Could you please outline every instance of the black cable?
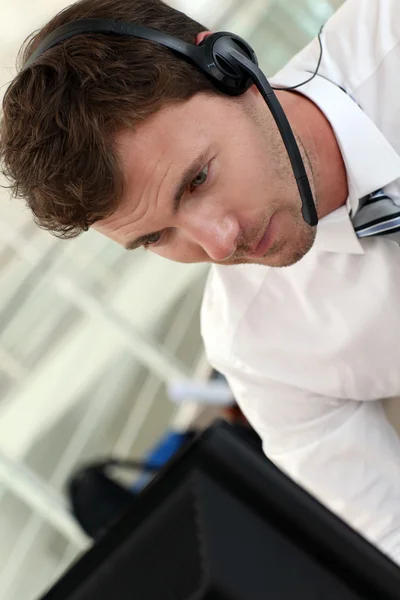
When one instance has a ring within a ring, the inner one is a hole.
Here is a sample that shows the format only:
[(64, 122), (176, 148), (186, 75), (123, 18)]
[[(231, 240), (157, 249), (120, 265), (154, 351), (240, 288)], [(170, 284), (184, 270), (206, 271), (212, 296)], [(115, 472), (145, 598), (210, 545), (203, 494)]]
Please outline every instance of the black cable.
[(309, 82), (317, 76), (321, 64), (323, 53), (323, 48), (322, 44), (321, 35), (323, 29), (323, 25), (318, 33), (318, 37), (320, 48), (320, 53), (319, 58), (315, 72), (314, 72), (310, 78), (303, 82), (294, 86), (288, 87), (277, 87), (271, 86), (273, 90), (278, 90), (287, 91), (296, 89), (304, 85)]

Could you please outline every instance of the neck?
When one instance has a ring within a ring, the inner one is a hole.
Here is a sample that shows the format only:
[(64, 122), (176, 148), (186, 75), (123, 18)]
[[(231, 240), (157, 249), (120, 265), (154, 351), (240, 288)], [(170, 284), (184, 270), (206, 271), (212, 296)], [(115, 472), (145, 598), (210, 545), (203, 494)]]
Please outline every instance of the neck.
[(300, 140), (311, 163), (312, 174), (317, 202), (318, 217), (322, 218), (345, 204), (348, 196), (348, 188), (346, 171), (343, 159), (331, 125), (324, 115), (314, 103), (304, 96), (296, 92), (284, 91), (277, 91), (276, 93), (294, 132)]

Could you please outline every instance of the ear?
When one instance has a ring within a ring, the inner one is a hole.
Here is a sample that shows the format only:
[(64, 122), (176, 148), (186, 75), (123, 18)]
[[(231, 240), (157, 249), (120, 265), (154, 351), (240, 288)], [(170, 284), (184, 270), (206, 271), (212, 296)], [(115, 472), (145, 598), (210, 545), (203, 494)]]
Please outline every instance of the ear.
[(213, 33), (209, 31), (205, 31), (200, 33), (196, 36), (196, 45), (198, 45), (207, 37)]

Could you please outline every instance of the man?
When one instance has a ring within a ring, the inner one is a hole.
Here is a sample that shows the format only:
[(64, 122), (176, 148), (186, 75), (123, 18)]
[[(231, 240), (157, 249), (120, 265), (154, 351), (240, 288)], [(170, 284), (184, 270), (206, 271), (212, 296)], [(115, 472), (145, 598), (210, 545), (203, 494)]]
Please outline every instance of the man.
[[(321, 36), (323, 55), (317, 77), (297, 89), (276, 92), (295, 134), (317, 203), (319, 226), (313, 229), (302, 219), (299, 195), (284, 145), (272, 117), (255, 86), (239, 97), (222, 96), (199, 71), (156, 44), (131, 38), (96, 35), (77, 36), (48, 50), (29, 68), (20, 72), (5, 94), (1, 135), (2, 160), (15, 195), (25, 198), (38, 224), (63, 237), (71, 237), (91, 227), (129, 249), (142, 246), (172, 261), (213, 263), (202, 308), (202, 331), (210, 362), (226, 376), (240, 407), (263, 440), (265, 451), (279, 466), (395, 560), (400, 562), (400, 441), (386, 418), (379, 400), (400, 395), (400, 309), (400, 249), (395, 237), (400, 200), (400, 82), (400, 37), (399, 0), (349, 0), (325, 26)], [(28, 44), (22, 56), (22, 66), (42, 39), (59, 25), (81, 18), (101, 17), (147, 25), (198, 45), (209, 33), (202, 26), (156, 0), (84, 0), (59, 14)], [(316, 39), (272, 79), (275, 87), (288, 88), (304, 83), (316, 69), (320, 50)]]

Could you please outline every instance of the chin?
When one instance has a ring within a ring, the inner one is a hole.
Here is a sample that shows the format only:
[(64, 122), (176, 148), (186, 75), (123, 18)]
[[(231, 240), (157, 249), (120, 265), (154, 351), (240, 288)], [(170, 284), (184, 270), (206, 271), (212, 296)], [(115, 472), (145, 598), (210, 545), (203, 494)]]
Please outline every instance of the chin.
[(307, 231), (303, 231), (296, 244), (292, 239), (277, 240), (265, 255), (257, 259), (243, 259), (239, 261), (239, 263), (256, 264), (276, 268), (289, 267), (299, 262), (311, 249), (314, 243), (316, 232), (313, 228), (307, 228)]
[(317, 231), (311, 228), (307, 228), (307, 235), (302, 235), (299, 241), (295, 244), (290, 240), (278, 241), (265, 256), (260, 259), (260, 264), (272, 267), (289, 267), (299, 262), (311, 249), (314, 243), (316, 232)]

